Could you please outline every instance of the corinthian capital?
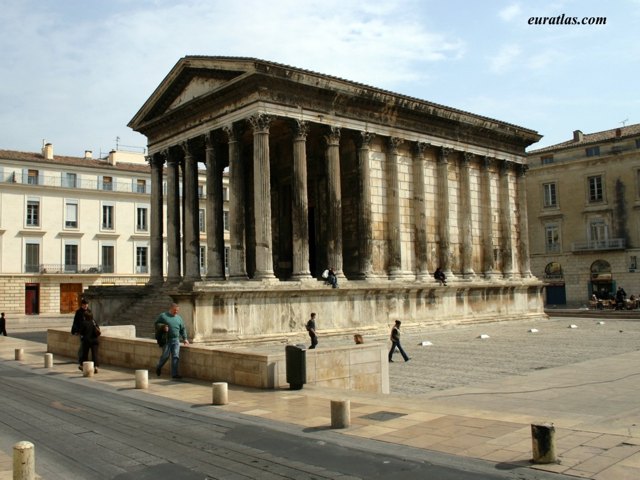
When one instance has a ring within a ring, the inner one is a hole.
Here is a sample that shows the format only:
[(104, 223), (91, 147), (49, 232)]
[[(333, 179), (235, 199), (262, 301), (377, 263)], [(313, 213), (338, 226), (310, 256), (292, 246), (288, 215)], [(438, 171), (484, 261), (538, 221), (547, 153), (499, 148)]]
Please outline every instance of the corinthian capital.
[(294, 120), (293, 123), (294, 135), (297, 140), (306, 140), (307, 135), (309, 130), (308, 122), (301, 120)]
[(397, 154), (398, 152), (398, 148), (403, 142), (404, 144), (404, 139), (397, 137), (390, 137), (388, 142), (389, 148), (390, 153)]
[(369, 148), (372, 141), (375, 137), (375, 135), (376, 134), (365, 131), (361, 131), (360, 134), (359, 144), (359, 148)]
[(448, 163), (448, 158), (451, 153), (454, 149), (447, 147), (441, 147), (440, 152), (439, 158), (439, 163)]
[(254, 132), (265, 133), (269, 133), (269, 128), (272, 121), (274, 117), (264, 114), (259, 114), (251, 116), (247, 119), (251, 126)]
[(340, 132), (340, 128), (332, 126), (331, 128), (330, 126), (330, 132), (326, 135), (324, 137), (328, 145), (332, 145), (334, 146), (339, 145), (340, 138), (341, 134)]

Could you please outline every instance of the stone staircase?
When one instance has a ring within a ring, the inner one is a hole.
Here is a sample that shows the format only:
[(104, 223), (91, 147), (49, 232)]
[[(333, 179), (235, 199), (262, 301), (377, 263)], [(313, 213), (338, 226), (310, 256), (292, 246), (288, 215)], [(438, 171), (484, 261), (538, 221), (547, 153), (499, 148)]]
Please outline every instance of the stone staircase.
[(154, 323), (160, 313), (168, 310), (172, 301), (171, 297), (161, 289), (151, 289), (146, 295), (135, 300), (126, 311), (118, 320), (118, 324), (131, 325), (135, 325), (136, 329), (136, 336), (144, 338), (154, 338)]

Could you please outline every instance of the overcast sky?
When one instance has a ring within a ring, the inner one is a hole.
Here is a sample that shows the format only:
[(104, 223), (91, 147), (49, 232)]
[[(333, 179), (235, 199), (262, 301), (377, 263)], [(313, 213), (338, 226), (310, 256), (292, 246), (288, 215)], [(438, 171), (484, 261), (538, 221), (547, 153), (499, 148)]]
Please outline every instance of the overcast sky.
[[(56, 154), (78, 156), (91, 149), (96, 157), (114, 148), (143, 150), (147, 140), (126, 125), (181, 56), (190, 55), (246, 56), (287, 64), (397, 92), (536, 130), (545, 137), (532, 149), (568, 140), (575, 129), (590, 133), (640, 122), (640, 0), (526, 0), (228, 0), (0, 0), (0, 149), (39, 152), (43, 141), (52, 143)], [(531, 17), (556, 17), (563, 14), (567, 17), (606, 17), (606, 25), (529, 25)]]

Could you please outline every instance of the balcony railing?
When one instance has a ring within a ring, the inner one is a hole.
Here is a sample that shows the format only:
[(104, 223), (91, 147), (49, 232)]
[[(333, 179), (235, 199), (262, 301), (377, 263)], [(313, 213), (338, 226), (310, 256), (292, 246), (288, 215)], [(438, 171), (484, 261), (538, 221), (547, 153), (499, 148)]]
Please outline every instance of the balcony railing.
[(621, 238), (610, 238), (612, 239), (596, 240), (584, 242), (574, 242), (572, 245), (572, 251), (575, 252), (600, 251), (605, 250), (621, 250), (626, 248), (626, 244), (625, 239)]
[(77, 265), (55, 264), (38, 264), (40, 265), (25, 264), (25, 272), (28, 273), (55, 274), (68, 274), (72, 273), (81, 274), (91, 274), (112, 273), (113, 267), (108, 266), (104, 268), (100, 265)]

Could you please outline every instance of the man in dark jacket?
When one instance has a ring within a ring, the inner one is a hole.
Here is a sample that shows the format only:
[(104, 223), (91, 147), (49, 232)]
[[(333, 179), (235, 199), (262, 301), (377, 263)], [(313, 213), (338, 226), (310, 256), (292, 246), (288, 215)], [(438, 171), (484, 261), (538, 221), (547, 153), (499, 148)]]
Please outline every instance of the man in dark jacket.
[[(74, 318), (71, 330), (71, 335), (81, 335), (80, 330), (84, 320), (86, 312), (92, 312), (89, 308), (87, 299), (82, 298), (80, 307), (75, 313)], [(78, 360), (81, 366), (82, 364), (82, 345), (80, 345), (78, 352)]]

